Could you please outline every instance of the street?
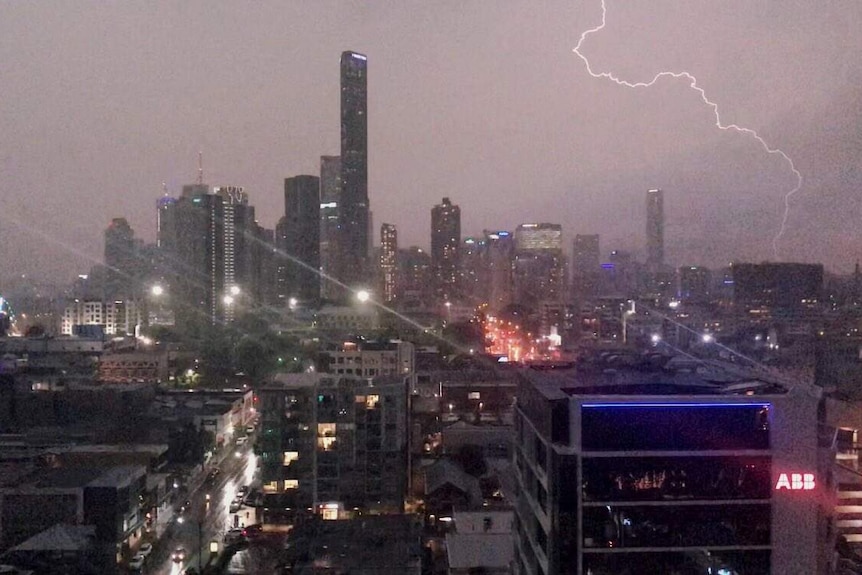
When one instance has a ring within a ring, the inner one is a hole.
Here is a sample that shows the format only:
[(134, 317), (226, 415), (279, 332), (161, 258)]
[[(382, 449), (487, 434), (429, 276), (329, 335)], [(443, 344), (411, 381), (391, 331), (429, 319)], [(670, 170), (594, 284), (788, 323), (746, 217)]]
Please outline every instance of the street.
[[(224, 547), (223, 539), (226, 532), (231, 529), (257, 523), (257, 509), (243, 505), (235, 514), (229, 510), (240, 486), (252, 484), (258, 460), (248, 445), (235, 448), (234, 453), (228, 453), (219, 466), (220, 472), (211, 483), (202, 485), (187, 496), (190, 503), (189, 508), (182, 513), (176, 513), (160, 540), (154, 543), (154, 550), (147, 559), (141, 572), (150, 575), (178, 575), (188, 568), (199, 569), (201, 565), (206, 565), (210, 555), (210, 542), (217, 542), (219, 551)], [(255, 545), (242, 549), (231, 558), (228, 572), (243, 573), (253, 573), (249, 569), (260, 564), (259, 560), (271, 554), (265, 546)], [(178, 562), (171, 555), (179, 548), (183, 549), (185, 557)], [(181, 501), (175, 505), (182, 505)]]

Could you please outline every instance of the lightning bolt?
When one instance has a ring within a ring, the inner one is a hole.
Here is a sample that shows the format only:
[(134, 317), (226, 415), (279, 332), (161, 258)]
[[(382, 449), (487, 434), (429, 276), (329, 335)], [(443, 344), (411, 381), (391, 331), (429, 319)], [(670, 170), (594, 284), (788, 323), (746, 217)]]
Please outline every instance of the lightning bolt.
[(779, 254), (779, 242), (786, 230), (789, 214), (791, 197), (799, 191), (803, 183), (803, 177), (790, 157), (780, 149), (771, 147), (767, 143), (755, 130), (734, 124), (723, 125), (720, 117), (718, 105), (707, 97), (705, 90), (698, 85), (696, 77), (687, 72), (676, 72), (664, 71), (657, 74), (648, 82), (629, 82), (621, 79), (610, 72), (595, 72), (588, 59), (581, 51), (582, 46), (589, 35), (596, 33), (604, 28), (606, 24), (606, 9), (605, 0), (601, 0), (602, 15), (601, 22), (598, 26), (587, 30), (582, 33), (576, 46), (573, 51), (583, 62), (588, 73), (595, 78), (609, 80), (620, 86), (631, 88), (649, 88), (665, 77), (687, 80), (690, 88), (699, 94), (702, 101), (713, 111), (716, 127), (721, 130), (738, 132), (754, 138), (768, 154), (780, 156), (789, 166), (796, 178), (796, 185), (784, 196), (784, 210), (780, 227), (772, 242), (773, 252), (776, 259), (780, 259)]

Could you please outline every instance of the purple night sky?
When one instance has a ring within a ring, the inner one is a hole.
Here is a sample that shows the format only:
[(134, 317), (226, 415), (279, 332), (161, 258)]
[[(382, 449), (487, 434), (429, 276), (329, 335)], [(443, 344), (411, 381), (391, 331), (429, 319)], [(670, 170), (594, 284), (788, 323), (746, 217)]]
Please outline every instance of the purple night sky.
[[(627, 88), (591, 76), (573, 50), (583, 32), (601, 24), (601, 1), (310, 1), (211, 2), (205, 1), (102, 2), (53, 1), (0, 3), (0, 262), (0, 283), (19, 274), (64, 281), (102, 259), (104, 230), (112, 217), (126, 217), (140, 238), (155, 240), (156, 204), (164, 181), (173, 195), (196, 178), (198, 150), (203, 150), (205, 179), (211, 185), (244, 185), (263, 225), (272, 228), (283, 210), (283, 177), (318, 172), (319, 155), (339, 153), (339, 54), (349, 48), (369, 56), (369, 191), (376, 235), (382, 222), (397, 224), (401, 246), (429, 244), (430, 210), (445, 195), (461, 206), (464, 235), (535, 221), (561, 223), (569, 246), (575, 233), (601, 233), (603, 254), (618, 247), (643, 255), (646, 189), (665, 189), (667, 261), (674, 264), (722, 265), (732, 259), (773, 260), (772, 241), (780, 226), (785, 194), (797, 183), (787, 163), (746, 135), (716, 129), (712, 111), (683, 80), (663, 79), (650, 88)], [(862, 254), (862, 30), (862, 3), (855, 0), (828, 2), (607, 1), (607, 24), (581, 45), (595, 72), (609, 72), (630, 82), (647, 82), (661, 71), (690, 72), (719, 108), (723, 122), (757, 130), (769, 145), (787, 152), (804, 178), (803, 188), (792, 199), (787, 231), (779, 243), (781, 259), (820, 262), (845, 273)]]

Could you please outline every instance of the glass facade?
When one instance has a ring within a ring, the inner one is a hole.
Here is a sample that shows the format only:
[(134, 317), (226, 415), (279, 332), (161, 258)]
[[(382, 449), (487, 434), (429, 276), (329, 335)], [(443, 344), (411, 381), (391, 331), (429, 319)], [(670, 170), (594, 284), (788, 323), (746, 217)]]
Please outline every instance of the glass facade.
[(725, 573), (732, 573), (738, 575), (771, 575), (769, 550), (745, 551), (727, 551), (693, 550), (689, 552), (650, 552), (615, 554), (587, 554), (584, 558), (584, 573), (588, 575), (650, 575), (663, 574), (686, 575), (703, 575)]
[(584, 451), (695, 451), (718, 450), (769, 450), (769, 436), (770, 406), (766, 404), (717, 404), (584, 404), (581, 411), (582, 423), (582, 447)]
[(771, 459), (767, 456), (693, 456), (689, 457), (669, 457), (585, 458), (583, 462), (583, 482), (582, 489), (584, 501), (616, 502), (629, 501), (737, 500), (742, 499), (769, 499), (771, 492)]

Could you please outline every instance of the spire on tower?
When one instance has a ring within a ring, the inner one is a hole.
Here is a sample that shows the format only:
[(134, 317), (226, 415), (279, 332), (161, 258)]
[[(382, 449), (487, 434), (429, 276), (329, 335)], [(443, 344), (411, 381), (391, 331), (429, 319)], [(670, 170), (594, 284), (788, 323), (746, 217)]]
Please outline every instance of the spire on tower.
[(203, 172), (202, 155), (202, 151), (199, 151), (199, 157), (198, 178), (198, 182), (196, 182), (200, 185), (203, 185)]

